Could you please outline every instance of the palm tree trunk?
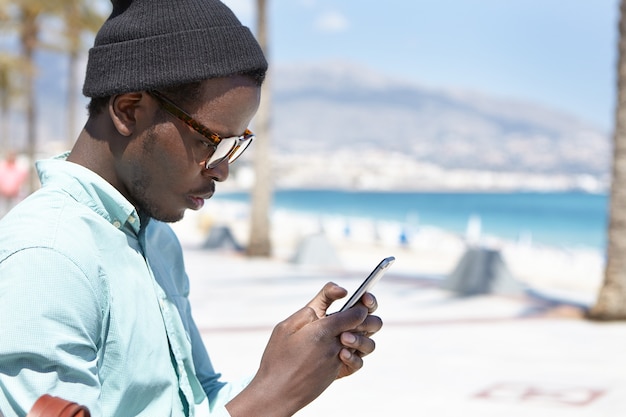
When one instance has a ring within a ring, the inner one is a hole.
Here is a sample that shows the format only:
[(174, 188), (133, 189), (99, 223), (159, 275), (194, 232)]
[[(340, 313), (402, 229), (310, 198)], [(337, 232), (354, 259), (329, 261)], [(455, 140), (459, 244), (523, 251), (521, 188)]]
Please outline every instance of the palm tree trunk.
[[(35, 71), (29, 70), (26, 74), (26, 81), (25, 85), (27, 105), (26, 116), (26, 124), (27, 146), (26, 151), (31, 163), (31, 170), (28, 183), (29, 192), (34, 191), (39, 185), (34, 168), (34, 162), (36, 157), (37, 133), (36, 98), (34, 84)], [(38, 39), (39, 31), (37, 19), (38, 15), (27, 7), (22, 7), (22, 23), (21, 41), (22, 53), (26, 62), (30, 64), (29, 67), (34, 69), (34, 52)]]
[(71, 149), (74, 143), (75, 139), (76, 113), (78, 92), (76, 84), (77, 74), (78, 51), (75, 49), (69, 53), (67, 88), (67, 149)]
[[(249, 243), (247, 249), (247, 255), (267, 257), (271, 255), (272, 247), (270, 237), (270, 213), (273, 191), (271, 175), (270, 154), (270, 125), (271, 121), (270, 108), (270, 79), (267, 75), (262, 88), (260, 107), (255, 119), (255, 129), (259, 138), (255, 144), (254, 157), (255, 184), (252, 191)], [(267, 57), (268, 45), (266, 0), (257, 0), (258, 9), (257, 34), (259, 42)]]
[(607, 255), (604, 282), (595, 305), (588, 314), (589, 318), (600, 320), (626, 320), (626, 0), (622, 0), (620, 5), (619, 42), (619, 55), (617, 73), (618, 95), (613, 143), (613, 160), (612, 181), (610, 199)]
[(0, 121), (1, 125), (0, 138), (0, 156), (10, 149), (11, 144), (9, 140), (10, 131), (9, 120), (9, 96), (10, 92), (9, 79), (9, 68), (2, 68), (0, 71), (0, 108), (1, 116)]
[(81, 31), (84, 30), (84, 25), (81, 25), (79, 1), (73, 0), (64, 2), (65, 8), (64, 19), (66, 27), (66, 34), (68, 45), (67, 97), (67, 131), (66, 133), (67, 149), (71, 149), (75, 140), (76, 113), (78, 98), (78, 90), (76, 82), (77, 78), (77, 66), (81, 43)]
[(8, 151), (12, 148), (12, 144), (10, 140), (10, 134), (9, 113), (8, 106), (2, 105), (0, 106), (2, 130), (1, 131), (2, 139), (0, 142), (0, 155), (2, 155)]

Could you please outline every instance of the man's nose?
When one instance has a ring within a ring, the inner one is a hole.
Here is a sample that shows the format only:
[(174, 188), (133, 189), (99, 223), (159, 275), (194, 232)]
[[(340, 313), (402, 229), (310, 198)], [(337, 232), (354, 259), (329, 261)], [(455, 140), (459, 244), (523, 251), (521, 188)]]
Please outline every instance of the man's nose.
[(229, 164), (227, 160), (223, 161), (223, 162), (212, 168), (205, 169), (205, 173), (209, 176), (214, 180), (218, 182), (223, 182), (228, 178), (229, 174)]

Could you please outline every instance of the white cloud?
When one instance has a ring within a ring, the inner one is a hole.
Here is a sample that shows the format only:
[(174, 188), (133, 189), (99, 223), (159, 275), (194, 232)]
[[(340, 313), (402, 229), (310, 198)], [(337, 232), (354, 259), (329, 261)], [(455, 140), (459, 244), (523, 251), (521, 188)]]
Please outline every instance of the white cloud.
[(341, 32), (345, 31), (349, 28), (350, 24), (348, 20), (344, 15), (339, 12), (335, 11), (331, 11), (325, 13), (318, 18), (315, 23), (315, 28), (323, 32)]

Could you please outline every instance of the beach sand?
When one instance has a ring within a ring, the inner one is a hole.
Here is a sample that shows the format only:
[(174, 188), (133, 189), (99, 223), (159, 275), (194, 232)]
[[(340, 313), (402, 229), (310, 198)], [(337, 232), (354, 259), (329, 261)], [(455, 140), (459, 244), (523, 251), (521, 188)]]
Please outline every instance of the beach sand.
[[(499, 252), (514, 278), (538, 291), (544, 291), (589, 305), (593, 303), (602, 284), (604, 269), (604, 256), (600, 251), (588, 248), (555, 248), (530, 243), (504, 241), (488, 236), (461, 236), (428, 226), (422, 226), (413, 230), (400, 224), (380, 222), (375, 224), (366, 219), (347, 219), (339, 217), (312, 216), (285, 211), (276, 211), (272, 218), (273, 259), (289, 262), (311, 237), (321, 235), (339, 260), (340, 269), (362, 271), (370, 269), (383, 257), (393, 255), (398, 259), (393, 267), (395, 273), (417, 276), (445, 277), (453, 271), (468, 247), (482, 247)], [(245, 247), (248, 237), (248, 206), (240, 203), (224, 202), (212, 202), (202, 212), (190, 212), (185, 220), (175, 225), (179, 233), (189, 246), (197, 246), (205, 241), (211, 227), (222, 226), (228, 228), (239, 243)]]
[[(441, 285), (468, 247), (463, 238), (434, 229), (423, 228), (402, 245), (392, 225), (382, 226), (376, 234), (367, 233), (371, 226), (354, 224), (348, 236), (338, 219), (318, 220), (279, 212), (273, 219), (274, 256), (270, 258), (250, 258), (230, 249), (201, 249), (212, 227), (226, 226), (241, 243), (245, 243), (247, 228), (245, 208), (218, 204), (198, 213), (192, 213), (174, 227), (183, 245), (191, 286), (191, 301), (195, 317), (213, 361), (227, 381), (254, 373), (273, 326), (303, 306), (329, 280), (350, 288), (356, 287), (383, 256), (394, 255), (398, 260), (374, 290), (380, 305), (378, 312), (386, 324), (376, 336), (377, 351), (365, 359), (365, 367), (354, 376), (335, 382), (323, 395), (296, 415), (301, 416), (410, 416), (433, 415), (439, 417), (477, 416), (616, 417), (626, 413), (626, 323), (596, 323), (582, 319), (582, 308), (592, 304), (602, 281), (603, 257), (590, 250), (567, 250), (485, 240), (479, 243), (499, 252), (514, 277), (533, 291), (514, 295), (490, 294), (462, 297), (443, 289)], [(294, 263), (290, 261), (310, 236), (320, 236), (331, 247), (337, 262)]]

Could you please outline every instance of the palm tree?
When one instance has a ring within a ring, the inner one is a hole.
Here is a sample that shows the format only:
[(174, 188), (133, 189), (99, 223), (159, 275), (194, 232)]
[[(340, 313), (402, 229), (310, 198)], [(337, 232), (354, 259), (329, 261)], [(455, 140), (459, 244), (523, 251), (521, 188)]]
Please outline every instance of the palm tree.
[[(44, 6), (41, 3), (45, 1), (25, 0), (18, 3), (18, 16), (20, 28), (20, 40), (21, 54), (24, 60), (29, 63), (31, 68), (33, 68), (35, 50), (39, 43), (40, 26), (38, 20)], [(34, 71), (29, 71), (24, 74), (25, 80), (24, 84), (26, 99), (26, 129), (27, 141), (26, 152), (31, 162), (35, 159), (37, 139), (37, 117), (36, 113), (35, 76)], [(29, 191), (33, 191), (38, 187), (37, 178), (34, 171), (34, 165), (31, 163), (31, 173), (29, 176), (28, 187)]]
[(11, 57), (5, 54), (0, 55), (0, 110), (1, 114), (0, 147), (0, 156), (10, 147), (9, 140), (10, 131), (9, 126), (9, 107), (11, 94), (11, 88), (13, 84), (11, 81), (12, 75)]
[(32, 70), (27, 63), (18, 56), (7, 53), (0, 53), (0, 122), (1, 126), (0, 133), (0, 154), (4, 151), (10, 150), (13, 146), (10, 140), (11, 131), (9, 120), (10, 110), (14, 101), (22, 92), (18, 75)]
[(76, 122), (76, 111), (79, 94), (76, 82), (77, 76), (77, 65), (80, 53), (86, 49), (81, 40), (81, 37), (84, 32), (95, 33), (103, 23), (105, 16), (99, 13), (93, 6), (93, 2), (84, 0), (57, 0), (55, 3), (59, 8), (53, 12), (62, 18), (64, 31), (63, 36), (65, 43), (62, 48), (63, 52), (67, 53), (68, 57), (67, 90), (67, 135), (68, 147), (72, 146), (75, 134), (74, 129)]
[[(20, 57), (25, 64), (26, 70), (22, 71), (24, 96), (26, 100), (26, 153), (31, 161), (35, 161), (37, 148), (37, 116), (35, 84), (35, 51), (40, 48), (59, 50), (59, 45), (43, 44), (40, 39), (42, 29), (40, 20), (44, 16), (61, 16), (66, 30), (63, 37), (67, 40), (65, 47), (60, 49), (69, 52), (70, 60), (68, 75), (68, 129), (72, 129), (74, 125), (77, 94), (75, 83), (76, 76), (75, 71), (76, 63), (81, 46), (80, 37), (85, 30), (95, 31), (104, 19), (96, 13), (93, 7), (93, 2), (77, 0), (50, 1), (46, 0), (0, 0), (0, 14), (4, 20), (13, 20), (15, 29), (19, 34)], [(38, 185), (33, 163), (33, 169), (29, 178), (29, 190), (33, 191)]]
[[(12, 82), (13, 74), (13, 63), (15, 59), (12, 55), (5, 52), (0, 52), (0, 115), (0, 156), (9, 148), (9, 136), (10, 132), (9, 125), (9, 111), (11, 98), (13, 94), (12, 88), (15, 84)], [(6, 8), (6, 4), (0, 1), (0, 22), (4, 28), (9, 20)]]
[[(25, 69), (20, 75), (22, 79), (26, 110), (26, 153), (32, 162), (35, 158), (37, 139), (37, 124), (35, 82), (34, 57), (36, 49), (40, 46), (39, 39), (41, 29), (39, 20), (42, 13), (51, 8), (56, 3), (43, 0), (0, 0), (0, 7), (6, 26), (18, 33), (20, 59), (25, 63)], [(34, 190), (37, 186), (37, 178), (34, 171), (34, 167), (31, 163), (31, 174), (28, 181), (29, 191)]]
[(626, 0), (622, 0), (620, 6), (619, 38), (618, 51), (619, 55), (617, 71), (617, 102), (615, 124), (615, 129), (613, 137), (613, 162), (612, 181), (610, 198), (607, 255), (604, 282), (595, 305), (588, 314), (589, 318), (599, 320), (626, 320)]
[[(270, 237), (270, 212), (272, 196), (272, 187), (270, 155), (270, 80), (268, 75), (263, 85), (261, 95), (261, 103), (255, 119), (255, 126), (259, 139), (255, 144), (254, 157), (255, 184), (252, 191), (249, 243), (247, 249), (247, 255), (267, 257), (271, 255), (272, 247)], [(258, 40), (267, 57), (268, 55), (267, 10), (266, 0), (257, 0), (257, 34)]]
[[(1, 129), (0, 152), (13, 147), (10, 139), (11, 131), (9, 120), (11, 108), (14, 107), (16, 99), (24, 97), (23, 75), (33, 72), (32, 63), (25, 60), (22, 56), (18, 55), (15, 52), (3, 51), (0, 54), (0, 97)], [(13, 33), (19, 30), (19, 25), (14, 21), (15, 5), (9, 0), (0, 0), (0, 31), (5, 35)]]

